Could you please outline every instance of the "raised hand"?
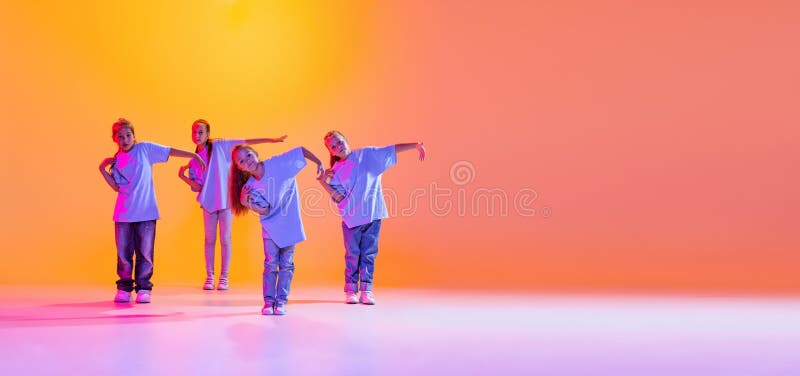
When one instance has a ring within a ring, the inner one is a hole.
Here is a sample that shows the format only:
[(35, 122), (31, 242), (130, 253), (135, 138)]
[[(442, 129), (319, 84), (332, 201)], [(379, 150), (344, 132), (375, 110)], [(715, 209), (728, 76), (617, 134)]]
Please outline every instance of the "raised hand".
[(321, 165), (323, 164), (317, 164), (317, 168), (316, 175), (317, 180), (324, 178), (324, 175), (325, 171), (323, 166)]
[(108, 167), (106, 166), (113, 165), (115, 162), (116, 164), (116, 158), (112, 157), (108, 157), (103, 160), (99, 166), (100, 170), (104, 170)]
[(426, 156), (426, 151), (424, 146), (422, 142), (419, 142), (416, 147), (419, 153), (419, 159), (420, 161), (424, 161)]
[[(326, 179), (331, 178), (334, 176), (334, 172), (332, 168), (328, 168), (330, 169), (325, 169), (322, 173), (318, 174), (317, 179), (324, 182)], [(320, 170), (322, 167), (320, 164), (319, 166)]]

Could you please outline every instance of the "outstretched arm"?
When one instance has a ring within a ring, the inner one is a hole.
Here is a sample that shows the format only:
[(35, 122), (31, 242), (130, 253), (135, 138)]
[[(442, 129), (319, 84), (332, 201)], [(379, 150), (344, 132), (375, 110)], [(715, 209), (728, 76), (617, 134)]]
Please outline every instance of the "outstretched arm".
[(337, 204), (340, 202), (346, 197), (340, 192), (334, 188), (330, 184), (330, 178), (332, 178), (334, 174), (333, 168), (325, 170), (321, 175), (320, 174), (317, 178), (321, 185)]
[(189, 158), (194, 159), (203, 169), (207, 168), (203, 160), (198, 154), (178, 149), (174, 148), (170, 148), (169, 156), (173, 156)]
[(414, 149), (418, 150), (419, 154), (419, 160), (423, 162), (426, 156), (426, 151), (422, 142), (415, 143), (408, 143), (396, 144), (395, 147), (396, 152), (401, 152)]
[(254, 144), (269, 143), (279, 143), (284, 141), (287, 137), (287, 135), (284, 135), (278, 138), (263, 138), (247, 139), (243, 142), (250, 145)]
[(309, 160), (317, 164), (317, 170), (316, 175), (317, 179), (320, 179), (324, 172), (324, 167), (323, 169), (322, 163), (319, 158), (317, 158), (314, 154), (304, 147), (301, 147), (304, 157)]
[(189, 185), (192, 189), (193, 191), (198, 192), (202, 190), (202, 186), (193, 180), (186, 176), (186, 172), (190, 167), (189, 165), (185, 165), (180, 167), (178, 174), (179, 178)]
[(119, 192), (119, 186), (116, 182), (113, 177), (108, 170), (108, 166), (112, 165), (116, 161), (114, 157), (110, 157), (103, 160), (99, 166), (100, 173), (102, 174), (106, 182), (115, 192)]

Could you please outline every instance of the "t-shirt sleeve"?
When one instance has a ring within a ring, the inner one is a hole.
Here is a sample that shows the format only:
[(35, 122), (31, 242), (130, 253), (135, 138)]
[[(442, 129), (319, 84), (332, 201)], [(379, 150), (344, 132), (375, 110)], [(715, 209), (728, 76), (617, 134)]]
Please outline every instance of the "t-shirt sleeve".
[(300, 146), (296, 148), (292, 149), (287, 152), (271, 158), (271, 162), (274, 167), (276, 167), (287, 176), (294, 177), (305, 167), (307, 162)]
[(383, 173), (383, 172), (397, 163), (395, 145), (391, 145), (379, 148), (375, 147), (367, 147), (363, 149), (364, 154), (363, 162), (365, 162), (368, 169), (378, 174)]
[(154, 143), (148, 142), (142, 143), (145, 148), (146, 152), (151, 163), (163, 163), (168, 161), (171, 148), (169, 147)]
[(230, 157), (233, 149), (236, 145), (243, 144), (246, 142), (242, 139), (219, 139), (213, 141), (214, 149), (215, 147), (214, 154), (218, 151), (223, 153), (229, 157)]

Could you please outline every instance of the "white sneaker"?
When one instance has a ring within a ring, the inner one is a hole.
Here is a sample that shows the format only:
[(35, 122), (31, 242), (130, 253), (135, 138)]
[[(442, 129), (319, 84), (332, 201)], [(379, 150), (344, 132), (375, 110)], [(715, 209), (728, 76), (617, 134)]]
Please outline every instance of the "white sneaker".
[(270, 302), (265, 302), (264, 306), (261, 311), (262, 315), (273, 315), (274, 313), (274, 308), (272, 303)]
[(345, 295), (345, 303), (348, 304), (357, 304), (358, 302), (358, 298), (356, 293), (354, 292), (346, 292)]
[[(229, 283), (227, 278), (220, 278), (220, 279), (217, 286), (217, 290), (228, 290), (229, 288)], [(213, 285), (213, 280), (212, 283)]]
[(131, 299), (131, 292), (126, 291), (122, 290), (118, 290), (115, 296), (114, 301), (114, 302), (123, 303), (129, 303)]
[(137, 292), (136, 303), (150, 303), (151, 301), (151, 291), (149, 290), (140, 290)]
[(203, 287), (204, 290), (214, 290), (214, 277), (212, 276), (208, 276), (205, 281)]
[(375, 300), (373, 295), (371, 291), (361, 291), (359, 302), (362, 304), (369, 305), (373, 305), (375, 304)]
[(277, 303), (274, 309), (274, 314), (277, 315), (286, 315), (287, 313), (286, 304), (284, 303)]

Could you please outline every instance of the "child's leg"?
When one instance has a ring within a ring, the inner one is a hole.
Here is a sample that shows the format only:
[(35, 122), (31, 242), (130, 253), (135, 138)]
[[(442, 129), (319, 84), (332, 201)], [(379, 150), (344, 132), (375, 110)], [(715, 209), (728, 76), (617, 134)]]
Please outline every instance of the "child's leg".
[(204, 223), (204, 250), (206, 269), (207, 277), (213, 278), (215, 270), (215, 251), (217, 228), (217, 219), (218, 217), (217, 212), (210, 212), (202, 208)]
[(361, 232), (360, 230), (362, 226), (358, 226), (351, 229), (342, 221), (342, 226), (345, 250), (345, 270), (344, 274), (345, 280), (344, 291), (347, 293), (354, 293), (358, 291), (358, 271), (360, 251), (359, 246), (361, 239)]
[(231, 234), (232, 221), (233, 219), (232, 211), (229, 207), (228, 209), (224, 209), (218, 212), (221, 252), (221, 279), (227, 279), (229, 275), (231, 256), (232, 251)]
[(117, 273), (119, 278), (116, 282), (118, 290), (130, 292), (133, 290), (133, 281), (132, 277), (134, 248), (134, 236), (132, 223), (124, 222), (115, 222), (115, 239), (117, 251)]
[(136, 290), (151, 290), (153, 285), (150, 280), (153, 274), (154, 241), (155, 237), (156, 221), (151, 219), (151, 221), (135, 222), (133, 227), (138, 243), (135, 249), (136, 253), (135, 274)]
[(278, 271), (278, 261), (279, 247), (270, 238), (264, 238), (263, 240), (265, 256), (263, 278), (262, 282), (264, 302), (275, 304), (276, 299), (276, 283)]
[(381, 220), (376, 220), (363, 226), (360, 244), (361, 256), (359, 259), (359, 274), (361, 283), (360, 288), (361, 291), (372, 291), (372, 286), (375, 263), (378, 251), (378, 244), (381, 225)]
[(293, 260), (296, 245), (292, 245), (281, 249), (280, 247), (278, 264), (279, 268), (277, 286), (277, 291), (276, 304), (283, 304), (287, 303), (294, 271), (295, 267)]

